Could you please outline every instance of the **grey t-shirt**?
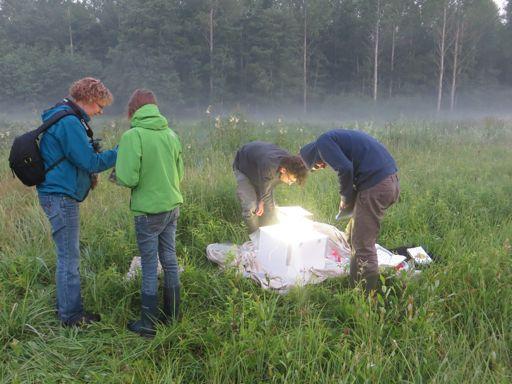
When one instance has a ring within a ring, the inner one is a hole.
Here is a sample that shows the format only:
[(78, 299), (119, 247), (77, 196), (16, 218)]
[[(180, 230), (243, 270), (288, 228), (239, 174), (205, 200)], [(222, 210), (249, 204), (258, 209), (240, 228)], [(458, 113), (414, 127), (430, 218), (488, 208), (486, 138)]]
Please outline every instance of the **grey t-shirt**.
[(259, 141), (255, 141), (246, 144), (239, 149), (234, 160), (233, 167), (246, 175), (255, 188), (258, 197), (258, 201), (268, 198), (275, 187), (280, 181), (278, 169), (282, 159), (291, 155), (288, 152), (271, 143)]

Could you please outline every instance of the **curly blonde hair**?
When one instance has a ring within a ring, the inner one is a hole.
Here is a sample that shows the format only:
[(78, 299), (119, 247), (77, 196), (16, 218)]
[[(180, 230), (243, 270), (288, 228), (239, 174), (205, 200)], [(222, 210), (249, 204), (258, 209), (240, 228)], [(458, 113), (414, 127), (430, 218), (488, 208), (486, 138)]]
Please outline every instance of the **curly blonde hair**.
[(110, 105), (113, 101), (113, 97), (109, 89), (99, 80), (95, 78), (91, 77), (86, 77), (81, 79), (74, 82), (69, 89), (69, 93), (72, 98), (77, 101), (85, 102), (89, 103), (98, 102), (102, 102), (103, 106)]

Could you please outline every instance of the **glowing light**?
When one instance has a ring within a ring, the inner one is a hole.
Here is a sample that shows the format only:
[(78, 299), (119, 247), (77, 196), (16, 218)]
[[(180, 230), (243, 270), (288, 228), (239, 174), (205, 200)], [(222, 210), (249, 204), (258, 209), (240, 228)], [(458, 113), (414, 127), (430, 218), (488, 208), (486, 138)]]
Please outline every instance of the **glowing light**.
[(293, 279), (299, 277), (303, 272), (308, 271), (312, 268), (323, 268), (325, 264), (325, 253), (327, 242), (327, 237), (314, 229), (312, 220), (308, 219), (313, 215), (301, 207), (279, 207), (276, 212), (280, 224), (262, 227), (260, 228), (258, 256), (259, 261), (265, 270), (270, 271), (278, 276), (286, 276)]

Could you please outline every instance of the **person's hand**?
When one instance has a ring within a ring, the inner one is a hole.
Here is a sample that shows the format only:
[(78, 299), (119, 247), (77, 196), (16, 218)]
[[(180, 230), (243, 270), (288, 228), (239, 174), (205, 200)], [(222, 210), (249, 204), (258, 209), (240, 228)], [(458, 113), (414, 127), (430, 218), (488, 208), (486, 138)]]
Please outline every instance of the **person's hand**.
[(113, 183), (117, 183), (116, 172), (115, 173), (115, 168), (113, 168), (108, 178), (109, 181)]
[(336, 216), (336, 220), (339, 220), (344, 218), (351, 217), (354, 209), (354, 204), (348, 204), (344, 202), (343, 197), (340, 201), (338, 214)]
[(258, 216), (262, 216), (264, 213), (264, 202), (262, 201), (261, 200), (258, 204), (257, 210), (256, 210), (255, 214)]
[(92, 174), (90, 175), (91, 185), (91, 189), (95, 189), (98, 184), (99, 178), (98, 179), (98, 174)]

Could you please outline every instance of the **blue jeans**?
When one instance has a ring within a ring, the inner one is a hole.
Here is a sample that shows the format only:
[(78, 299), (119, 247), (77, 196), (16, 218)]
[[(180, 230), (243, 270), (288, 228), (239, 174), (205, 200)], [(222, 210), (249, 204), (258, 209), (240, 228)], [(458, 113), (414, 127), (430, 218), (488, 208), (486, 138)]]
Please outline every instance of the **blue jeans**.
[(179, 216), (179, 207), (170, 211), (157, 214), (150, 214), (135, 216), (135, 226), (136, 236), (141, 258), (142, 276), (142, 293), (148, 295), (157, 295), (157, 276), (158, 256), (164, 273), (164, 288), (171, 288), (179, 286), (178, 262), (177, 262), (175, 242), (176, 236), (177, 221)]
[(80, 285), (79, 262), (79, 203), (69, 197), (60, 195), (39, 195), (39, 201), (51, 225), (52, 231), (52, 235), (56, 248), (57, 258), (56, 275), (57, 307), (59, 318), (63, 321), (69, 321), (76, 317), (81, 315), (83, 311)]

